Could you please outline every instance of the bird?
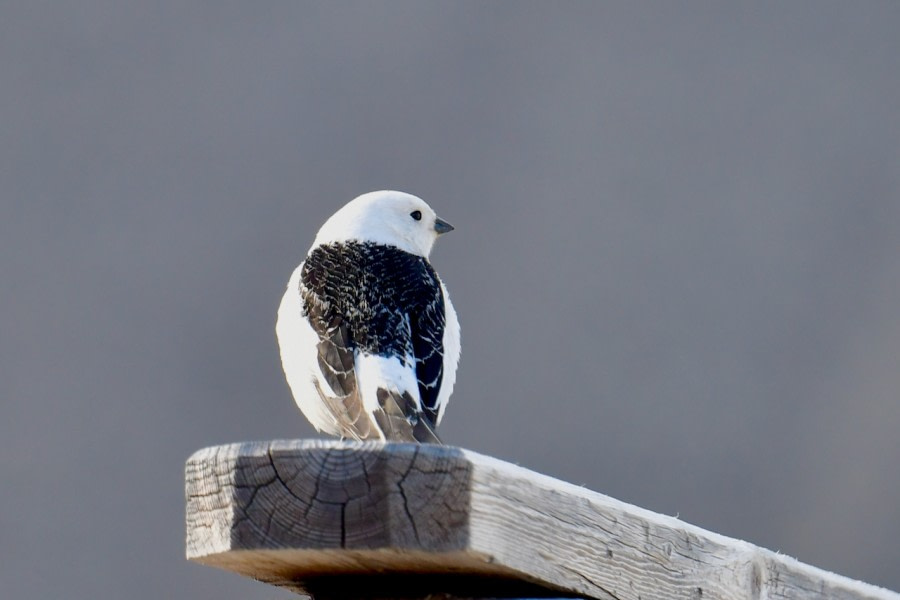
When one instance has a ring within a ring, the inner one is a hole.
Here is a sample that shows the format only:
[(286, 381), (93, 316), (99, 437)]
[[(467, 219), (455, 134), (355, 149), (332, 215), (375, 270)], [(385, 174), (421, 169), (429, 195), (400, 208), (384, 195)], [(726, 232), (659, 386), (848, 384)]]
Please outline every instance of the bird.
[(460, 324), (445, 286), (428, 260), (436, 238), (455, 229), (419, 197), (399, 191), (383, 190), (360, 195), (339, 209), (321, 226), (304, 260), (293, 271), (277, 312), (276, 332), (284, 374), (297, 406), (317, 431), (338, 436), (345, 440), (442, 444), (435, 431), (441, 421), (455, 384), (460, 354)]

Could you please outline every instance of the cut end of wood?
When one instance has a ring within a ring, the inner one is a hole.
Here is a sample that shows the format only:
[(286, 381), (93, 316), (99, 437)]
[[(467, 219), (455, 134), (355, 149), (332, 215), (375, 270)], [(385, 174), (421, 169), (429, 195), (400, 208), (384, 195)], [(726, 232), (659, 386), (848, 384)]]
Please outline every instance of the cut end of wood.
[(470, 578), (518, 581), (518, 573), (494, 562), (491, 556), (471, 551), (469, 543), (469, 499), (471, 464), (461, 449), (430, 445), (339, 442), (307, 440), (236, 444), (199, 450), (187, 460), (187, 559), (292, 589), (305, 590), (332, 577), (354, 577), (372, 587), (371, 573), (443, 576), (463, 574)]
[(460, 449), (414, 444), (347, 443), (306, 440), (297, 442), (246, 443), (207, 449), (194, 454), (186, 463), (188, 532), (187, 555), (191, 560), (237, 550), (291, 549), (298, 550), (365, 549), (429, 550), (449, 553), (466, 548), (470, 466)]

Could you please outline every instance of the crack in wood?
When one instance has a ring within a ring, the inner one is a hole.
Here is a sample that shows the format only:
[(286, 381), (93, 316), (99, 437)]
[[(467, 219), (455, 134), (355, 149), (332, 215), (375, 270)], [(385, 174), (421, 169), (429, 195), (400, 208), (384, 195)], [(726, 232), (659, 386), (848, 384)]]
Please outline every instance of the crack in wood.
[(330, 451), (326, 448), (322, 461), (321, 467), (319, 468), (314, 481), (314, 487), (309, 504), (304, 512), (304, 517), (305, 519), (309, 517), (309, 513), (318, 497), (320, 492), (321, 479), (327, 471), (326, 467), (328, 460)]
[(563, 569), (581, 579), (589, 585), (608, 597), (606, 600), (621, 600), (617, 595), (606, 588), (601, 584), (593, 580), (583, 573), (567, 565), (562, 565)]
[[(287, 493), (294, 499), (298, 501), (301, 505), (306, 506), (307, 502), (302, 498), (296, 495), (284, 479), (280, 476), (272, 454), (271, 448), (270, 446), (266, 454), (267, 456), (276, 480), (280, 483)], [(311, 506), (311, 502), (308, 504)]]
[(404, 510), (412, 527), (415, 539), (418, 544), (421, 544), (421, 542), (417, 526), (414, 518), (409, 508), (409, 502), (403, 486), (408, 476), (414, 467), (419, 451), (419, 446), (416, 445), (413, 456), (409, 463), (408, 467), (401, 477), (398, 483), (398, 488), (402, 498)]

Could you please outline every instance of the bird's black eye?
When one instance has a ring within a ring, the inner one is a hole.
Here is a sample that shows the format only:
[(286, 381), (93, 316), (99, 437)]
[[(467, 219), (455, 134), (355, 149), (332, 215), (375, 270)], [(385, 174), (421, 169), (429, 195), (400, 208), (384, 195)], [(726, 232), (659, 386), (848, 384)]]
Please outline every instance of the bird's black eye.
[(419, 221), (422, 219), (422, 215), (421, 211), (417, 210), (412, 212), (411, 211), (410, 215), (414, 220)]

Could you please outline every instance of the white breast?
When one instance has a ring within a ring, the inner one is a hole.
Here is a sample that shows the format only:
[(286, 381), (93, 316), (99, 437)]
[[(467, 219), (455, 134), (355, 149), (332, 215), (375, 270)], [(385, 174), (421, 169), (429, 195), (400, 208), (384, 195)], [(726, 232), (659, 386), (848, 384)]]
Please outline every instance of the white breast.
[(319, 397), (315, 385), (317, 381), (323, 391), (334, 392), (320, 374), (317, 357), (318, 336), (303, 315), (302, 300), (298, 291), (303, 264), (301, 263), (292, 274), (278, 310), (276, 328), (276, 333), (280, 349), (283, 370), (295, 401), (301, 411), (317, 430), (336, 435), (342, 435), (334, 417)]
[(460, 357), (461, 348), (460, 327), (457, 315), (445, 286), (441, 280), (440, 285), (444, 300), (445, 312), (445, 327), (443, 337), (443, 347), (444, 351), (443, 362), (443, 376), (440, 390), (438, 394), (437, 403), (438, 412), (437, 419), (437, 425), (441, 422), (447, 403), (455, 385), (457, 369)]

